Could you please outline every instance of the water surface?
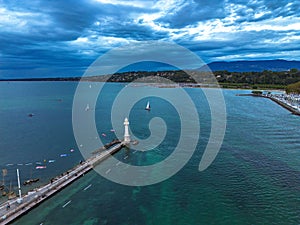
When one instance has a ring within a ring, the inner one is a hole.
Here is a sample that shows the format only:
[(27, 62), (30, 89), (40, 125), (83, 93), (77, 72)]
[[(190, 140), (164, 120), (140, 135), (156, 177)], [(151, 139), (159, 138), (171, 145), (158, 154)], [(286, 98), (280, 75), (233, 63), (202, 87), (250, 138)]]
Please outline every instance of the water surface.
[[(15, 222), (14, 224), (30, 225), (43, 223), (44, 225), (83, 224), (205, 224), (300, 224), (300, 155), (299, 151), (300, 143), (300, 117), (295, 116), (268, 99), (248, 97), (238, 97), (234, 95), (248, 91), (234, 90), (223, 90), (227, 108), (227, 126), (225, 139), (217, 158), (209, 168), (203, 172), (198, 171), (199, 162), (208, 140), (210, 128), (210, 115), (209, 108), (201, 89), (185, 89), (193, 99), (198, 110), (201, 123), (201, 135), (196, 151), (186, 166), (174, 176), (164, 182), (144, 187), (130, 187), (117, 184), (107, 180), (94, 172), (89, 173)], [(74, 138), (72, 128), (72, 102), (77, 83), (73, 82), (0, 82), (0, 116), (1, 120), (0, 133), (0, 167), (8, 170), (8, 174), (5, 178), (6, 183), (15, 186), (16, 182), (15, 168), (20, 168), (22, 180), (32, 177), (39, 177), (43, 183), (75, 165), (82, 157)], [(168, 133), (163, 143), (152, 151), (133, 154), (122, 149), (115, 157), (136, 165), (148, 165), (159, 161), (170, 155), (178, 140), (180, 125), (178, 115), (172, 106), (161, 99), (151, 97), (151, 104), (157, 106), (149, 113), (142, 109), (147, 99), (137, 102), (130, 114), (131, 129), (137, 137), (144, 138), (150, 135), (147, 125), (152, 117), (159, 116), (165, 120), (168, 126)], [(104, 143), (115, 137), (111, 130), (110, 109), (115, 95), (123, 88), (125, 84), (109, 84), (99, 100), (96, 109), (96, 121), (99, 134), (106, 133), (106, 137), (100, 135)], [(35, 170), (37, 161), (48, 167), (43, 170)], [(62, 207), (67, 201), (72, 201), (66, 207)], [(139, 91), (150, 87), (138, 87)], [(34, 117), (28, 117), (28, 113), (33, 113)], [(173, 90), (161, 89), (161, 92)], [(123, 157), (129, 154), (127, 161)], [(56, 162), (49, 163), (50, 158)], [(66, 157), (59, 156), (67, 153)], [(89, 189), (83, 190), (90, 185)]]

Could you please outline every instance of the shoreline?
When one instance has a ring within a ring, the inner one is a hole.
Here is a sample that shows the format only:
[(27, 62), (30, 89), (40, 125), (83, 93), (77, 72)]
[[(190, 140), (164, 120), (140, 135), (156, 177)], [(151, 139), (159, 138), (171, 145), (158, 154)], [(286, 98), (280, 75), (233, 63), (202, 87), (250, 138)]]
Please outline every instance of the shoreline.
[[(210, 83), (212, 84), (206, 83), (208, 84), (200, 83), (170, 83), (172, 84), (165, 83), (167, 84), (159, 83), (155, 83), (127, 82), (106, 81), (96, 80), (82, 79), (77, 77), (75, 78), (68, 79), (62, 78), (35, 78), (13, 79), (0, 79), (0, 83), (3, 82), (58, 82), (81, 82), (102, 83), (106, 83), (129, 84), (138, 84), (144, 86), (148, 86), (160, 88), (218, 88), (226, 90), (259, 90), (263, 89), (271, 91), (278, 91), (285, 92), (285, 89), (281, 88), (270, 87), (269, 84), (262, 84), (259, 88), (256, 89), (249, 86), (249, 88), (243, 87), (232, 87), (234, 86), (227, 87), (228, 83)], [(136, 86), (131, 86), (134, 87), (139, 87), (138, 85)]]

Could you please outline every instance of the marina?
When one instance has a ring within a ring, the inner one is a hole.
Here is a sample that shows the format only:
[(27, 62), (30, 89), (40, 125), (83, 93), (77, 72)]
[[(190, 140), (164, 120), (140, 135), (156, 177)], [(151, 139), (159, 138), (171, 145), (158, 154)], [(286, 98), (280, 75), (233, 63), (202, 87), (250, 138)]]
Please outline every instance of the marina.
[(271, 99), (273, 101), (285, 108), (294, 114), (300, 116), (300, 96), (298, 95), (292, 95), (280, 94), (278, 95), (267, 95), (266, 97)]
[(252, 92), (251, 94), (237, 94), (237, 96), (247, 96), (260, 97), (267, 98), (273, 101), (284, 108), (291, 112), (292, 114), (300, 116), (300, 95), (292, 94), (275, 94), (260, 92), (262, 93), (256, 93)]

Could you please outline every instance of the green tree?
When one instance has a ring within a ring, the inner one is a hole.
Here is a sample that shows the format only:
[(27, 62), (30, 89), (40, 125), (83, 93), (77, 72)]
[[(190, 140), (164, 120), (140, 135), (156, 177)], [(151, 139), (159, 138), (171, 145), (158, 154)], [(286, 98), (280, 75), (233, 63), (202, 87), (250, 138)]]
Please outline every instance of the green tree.
[(300, 94), (300, 80), (299, 82), (291, 84), (287, 86), (286, 91), (288, 93), (293, 93)]
[(293, 74), (298, 72), (298, 69), (294, 68), (292, 68), (291, 70), (290, 68), (290, 73), (292, 73)]

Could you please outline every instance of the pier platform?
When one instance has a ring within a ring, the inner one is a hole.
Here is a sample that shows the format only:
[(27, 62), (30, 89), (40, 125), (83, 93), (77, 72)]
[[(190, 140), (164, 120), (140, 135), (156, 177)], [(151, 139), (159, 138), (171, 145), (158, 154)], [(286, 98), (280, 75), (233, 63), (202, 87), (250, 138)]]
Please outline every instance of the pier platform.
[(26, 195), (22, 196), (22, 202), (20, 203), (17, 202), (18, 198), (10, 200), (0, 205), (0, 225), (5, 225), (10, 223), (21, 216), (28, 212), (32, 209), (37, 206), (42, 202), (54, 195), (73, 182), (81, 177), (86, 173), (93, 169), (96, 165), (100, 163), (104, 160), (118, 151), (126, 145), (122, 142), (118, 141), (114, 141), (112, 145), (108, 144), (102, 151), (96, 151), (98, 152), (88, 159), (82, 162), (73, 168), (69, 170), (62, 175), (54, 178), (47, 184), (32, 191), (27, 193)]

